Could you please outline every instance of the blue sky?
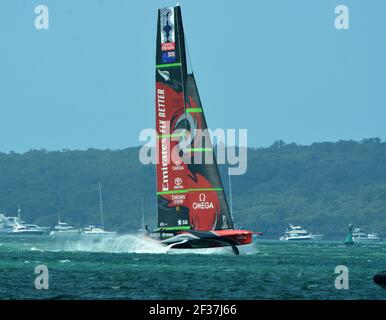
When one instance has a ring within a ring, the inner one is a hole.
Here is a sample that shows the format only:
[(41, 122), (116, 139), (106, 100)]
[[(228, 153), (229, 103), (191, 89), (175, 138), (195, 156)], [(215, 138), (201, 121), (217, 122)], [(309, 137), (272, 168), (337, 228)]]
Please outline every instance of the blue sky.
[[(366, 1), (354, 0), (280, 1), (180, 0), (190, 55), (209, 126), (213, 128), (247, 128), (249, 146), (267, 146), (277, 139), (303, 144), (344, 139), (359, 140), (370, 137), (386, 138), (386, 1), (380, 0)], [(1, 2), (0, 25), (0, 152), (46, 148), (50, 150), (100, 148), (118, 149), (139, 145), (138, 134), (142, 129), (154, 127), (154, 64), (157, 8), (176, 4), (170, 1), (86, 0), (38, 0), (5, 0)], [(46, 4), (50, 11), (50, 31), (34, 29), (34, 8), (39, 4)], [(335, 7), (340, 4), (348, 5), (351, 30), (339, 30), (334, 29)]]

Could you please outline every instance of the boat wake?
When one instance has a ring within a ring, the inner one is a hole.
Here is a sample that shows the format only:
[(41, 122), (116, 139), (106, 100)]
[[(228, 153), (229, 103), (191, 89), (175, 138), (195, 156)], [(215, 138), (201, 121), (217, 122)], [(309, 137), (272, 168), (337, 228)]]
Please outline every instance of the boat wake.
[[(141, 235), (136, 235), (126, 234), (128, 235), (113, 236), (101, 239), (77, 239), (79, 240), (65, 242), (60, 244), (61, 250), (66, 251), (102, 252), (113, 253), (119, 253), (162, 254), (206, 254), (233, 255), (231, 247), (200, 249), (173, 249), (167, 246), (162, 245), (157, 241), (147, 238)], [(252, 244), (239, 247), (241, 254), (256, 254), (256, 247)]]
[(32, 247), (28, 250), (33, 251), (35, 251), (44, 252), (44, 250), (39, 248), (33, 247)]
[(112, 236), (101, 239), (79, 239), (75, 241), (70, 241), (63, 244), (63, 251), (74, 251), (97, 252), (122, 253), (148, 253), (157, 254), (166, 253), (168, 249), (164, 246), (153, 240), (145, 238), (139, 235), (131, 235), (126, 235)]

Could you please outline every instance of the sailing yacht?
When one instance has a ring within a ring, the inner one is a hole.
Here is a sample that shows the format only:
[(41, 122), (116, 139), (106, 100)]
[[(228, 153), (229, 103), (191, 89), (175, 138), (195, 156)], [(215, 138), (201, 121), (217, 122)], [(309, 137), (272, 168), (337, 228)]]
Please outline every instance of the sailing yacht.
[(101, 183), (99, 183), (99, 195), (100, 205), (101, 223), (101, 227), (98, 227), (91, 225), (82, 229), (81, 232), (83, 236), (99, 236), (116, 235), (116, 232), (106, 231), (104, 229), (104, 212), (103, 205), (102, 192)]
[[(158, 13), (156, 52), (156, 121), (158, 162), (156, 168), (157, 184), (158, 228), (148, 235), (157, 239), (163, 244), (173, 249), (218, 247), (231, 246), (235, 254), (239, 253), (237, 246), (251, 243), (253, 232), (235, 229), (223, 187), (207, 127), (203, 109), (193, 72), (188, 73), (186, 57), (185, 40), (181, 12), (181, 8), (177, 6), (160, 9)], [(210, 156), (206, 157), (207, 152)]]
[(141, 206), (141, 229), (140, 227), (137, 231), (139, 235), (147, 234), (147, 232), (144, 219), (144, 200), (142, 197)]

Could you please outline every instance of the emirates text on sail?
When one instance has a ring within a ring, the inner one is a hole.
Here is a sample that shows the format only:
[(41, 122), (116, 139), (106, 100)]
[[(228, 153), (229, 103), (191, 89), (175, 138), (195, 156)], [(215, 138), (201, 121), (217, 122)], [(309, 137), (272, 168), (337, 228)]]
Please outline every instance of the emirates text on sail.
[[(166, 138), (160, 138), (161, 148), (161, 161), (162, 165), (161, 169), (162, 173), (162, 191), (169, 191), (168, 180), (168, 142)], [(157, 104), (158, 114), (159, 120), (158, 127), (159, 134), (167, 134), (168, 132), (167, 125), (167, 121), (159, 119), (162, 118), (165, 118), (165, 89), (157, 89)]]

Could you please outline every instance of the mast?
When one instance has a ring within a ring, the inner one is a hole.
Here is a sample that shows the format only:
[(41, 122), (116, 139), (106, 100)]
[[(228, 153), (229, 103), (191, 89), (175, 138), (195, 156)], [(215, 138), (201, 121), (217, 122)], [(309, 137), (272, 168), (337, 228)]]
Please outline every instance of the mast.
[(229, 189), (229, 203), (230, 215), (233, 222), (234, 219), (233, 213), (233, 209), (232, 192), (232, 188), (231, 177), (229, 169), (228, 168), (228, 173)]
[(18, 220), (21, 221), (21, 210), (19, 202), (18, 205)]
[(141, 225), (142, 230), (145, 230), (144, 212), (144, 198), (142, 198), (141, 205), (141, 217), (142, 227)]
[(103, 231), (104, 229), (104, 213), (103, 206), (102, 193), (101, 184), (100, 182), (98, 183), (99, 187), (99, 191), (100, 205), (101, 220), (101, 224)]
[[(171, 230), (184, 229), (190, 229), (189, 216), (189, 206), (187, 192), (189, 188), (187, 176), (189, 170), (180, 158), (178, 165), (172, 162), (171, 152), (179, 145), (178, 137), (182, 137), (180, 130), (186, 128), (186, 114), (185, 85), (187, 77), (185, 47), (180, 6), (163, 8), (158, 11), (155, 78), (156, 82), (156, 120), (157, 142), (156, 146), (158, 159), (156, 167), (157, 187), (158, 228)], [(174, 170), (177, 166), (178, 170)]]
[[(181, 67), (180, 69), (181, 73), (181, 77), (183, 85), (182, 87), (183, 99), (183, 103), (185, 119), (186, 119), (186, 98), (185, 89), (186, 91), (185, 85), (187, 73), (187, 63), (186, 59), (185, 38), (183, 28), (182, 17), (181, 10), (178, 3), (175, 9), (177, 14), (176, 19), (177, 22), (176, 27), (176, 32), (178, 39), (177, 43), (179, 47), (180, 58), (181, 62)], [(187, 121), (185, 121), (184, 123), (184, 127), (187, 131)]]

